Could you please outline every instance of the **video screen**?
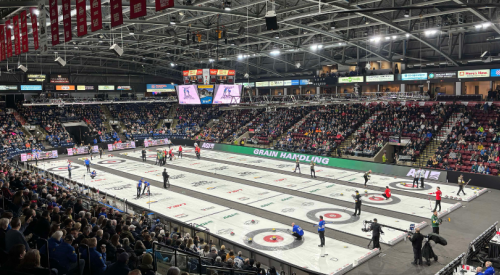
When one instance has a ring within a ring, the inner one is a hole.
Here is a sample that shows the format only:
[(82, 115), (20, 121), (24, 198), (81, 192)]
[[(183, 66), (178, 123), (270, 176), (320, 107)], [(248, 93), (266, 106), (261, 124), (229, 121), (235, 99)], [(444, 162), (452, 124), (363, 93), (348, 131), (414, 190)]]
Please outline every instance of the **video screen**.
[(218, 85), (214, 100), (213, 99), (213, 104), (229, 104), (240, 103), (241, 89), (241, 85)]
[(201, 104), (200, 99), (197, 92), (197, 86), (195, 85), (178, 85), (180, 86), (176, 86), (179, 103), (179, 104), (190, 105), (194, 105)]
[(198, 92), (201, 103), (202, 104), (212, 104), (213, 98), (213, 94), (214, 86), (212, 85), (198, 85)]

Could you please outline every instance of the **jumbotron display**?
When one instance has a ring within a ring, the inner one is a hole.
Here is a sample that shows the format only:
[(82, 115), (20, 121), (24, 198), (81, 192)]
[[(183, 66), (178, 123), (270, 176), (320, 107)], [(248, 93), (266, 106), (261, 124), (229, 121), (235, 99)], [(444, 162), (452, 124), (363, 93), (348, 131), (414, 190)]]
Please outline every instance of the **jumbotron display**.
[(213, 104), (231, 104), (240, 103), (241, 89), (241, 85), (217, 85), (216, 93), (213, 102)]
[(176, 86), (179, 103), (179, 104), (184, 105), (197, 105), (201, 104), (200, 99), (198, 95), (198, 90), (196, 85), (178, 85), (180, 86)]

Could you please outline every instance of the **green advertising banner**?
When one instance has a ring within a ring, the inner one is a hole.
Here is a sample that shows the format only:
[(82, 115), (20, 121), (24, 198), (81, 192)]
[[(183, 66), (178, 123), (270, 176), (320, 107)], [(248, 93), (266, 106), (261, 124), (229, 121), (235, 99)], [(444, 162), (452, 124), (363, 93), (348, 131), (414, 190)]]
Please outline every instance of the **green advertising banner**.
[[(297, 157), (301, 163), (309, 163), (312, 161), (318, 165), (355, 170), (360, 170), (360, 172), (364, 172), (370, 170), (374, 173), (392, 175), (402, 177), (413, 177), (417, 169), (411, 167), (405, 166), (392, 165), (354, 160), (340, 158), (336, 158), (298, 153), (274, 150), (222, 144), (206, 143), (205, 141), (201, 146), (201, 148), (234, 153), (272, 158), (294, 162)], [(446, 182), (447, 171), (426, 170), (425, 179), (437, 180)]]

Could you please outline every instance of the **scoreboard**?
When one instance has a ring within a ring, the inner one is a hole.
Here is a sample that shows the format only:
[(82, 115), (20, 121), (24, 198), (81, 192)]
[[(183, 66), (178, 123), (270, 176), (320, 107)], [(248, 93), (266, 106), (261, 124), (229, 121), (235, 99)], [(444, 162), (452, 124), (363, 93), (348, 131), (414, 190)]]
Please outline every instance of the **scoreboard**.
[(207, 69), (196, 69), (194, 70), (189, 70), (183, 71), (183, 82), (185, 85), (194, 84), (208, 85), (213, 84), (235, 84), (235, 70), (229, 70)]

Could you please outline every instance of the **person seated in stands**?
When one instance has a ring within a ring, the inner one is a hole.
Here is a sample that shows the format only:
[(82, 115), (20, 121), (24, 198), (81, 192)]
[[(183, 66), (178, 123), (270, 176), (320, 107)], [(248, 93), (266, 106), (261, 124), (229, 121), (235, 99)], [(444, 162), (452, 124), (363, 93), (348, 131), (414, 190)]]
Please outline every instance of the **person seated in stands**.
[(91, 177), (93, 180), (96, 176), (96, 172), (94, 169), (91, 173)]
[[(39, 251), (34, 249), (30, 249), (25, 255), (21, 261), (17, 271), (24, 273), (36, 275), (48, 275), (49, 271), (48, 269), (42, 267), (40, 262), (41, 258)], [(50, 270), (50, 273), (51, 274), (53, 275), (57, 274), (57, 270)]]
[(473, 166), (472, 164), (471, 172), (474, 173), (478, 172), (479, 165), (478, 167), (477, 162), (475, 162)]
[(457, 153), (456, 155), (455, 151), (452, 150), (450, 154), (449, 153), (449, 158), (453, 159), (457, 159)]
[(427, 161), (426, 167), (432, 167), (433, 166), (433, 162), (432, 158), (428, 158), (430, 159)]

